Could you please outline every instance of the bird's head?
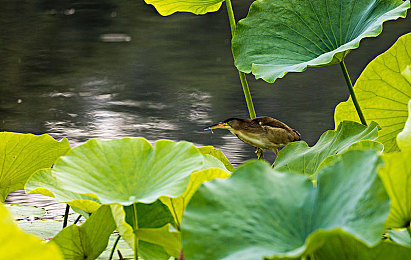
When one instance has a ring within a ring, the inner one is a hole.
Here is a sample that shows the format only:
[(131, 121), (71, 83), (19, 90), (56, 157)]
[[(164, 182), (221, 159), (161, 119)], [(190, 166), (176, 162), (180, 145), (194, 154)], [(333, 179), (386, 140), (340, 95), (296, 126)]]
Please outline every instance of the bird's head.
[(207, 127), (203, 130), (221, 129), (227, 129), (229, 130), (236, 129), (239, 124), (245, 120), (241, 119), (235, 118), (230, 118), (218, 123)]

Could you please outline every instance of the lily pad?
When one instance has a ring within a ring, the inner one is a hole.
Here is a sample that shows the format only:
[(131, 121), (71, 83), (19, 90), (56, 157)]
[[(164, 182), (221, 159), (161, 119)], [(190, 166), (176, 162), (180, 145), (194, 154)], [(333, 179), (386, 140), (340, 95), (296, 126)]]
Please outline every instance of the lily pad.
[(37, 260), (41, 259), (44, 260), (63, 260), (63, 257), (58, 247), (52, 242), (42, 243), (41, 240), (33, 235), (26, 234), (14, 223), (11, 215), (0, 201), (0, 259), (24, 259)]
[[(63, 223), (60, 221), (52, 219), (45, 219), (43, 220), (29, 220), (31, 221), (25, 220), (17, 221), (17, 225), (25, 232), (36, 236), (44, 240), (47, 240), (52, 238), (62, 230)], [(72, 220), (71, 223), (73, 222)]]
[(388, 154), (384, 154), (383, 158), (385, 165), (379, 170), (379, 174), (383, 182), (391, 201), (391, 210), (386, 222), (386, 228), (404, 228), (410, 226), (411, 218), (411, 159), (411, 151), (404, 151)]
[(375, 140), (378, 136), (377, 124), (373, 122), (367, 127), (355, 122), (349, 121), (345, 121), (340, 123), (337, 130), (335, 131), (330, 130), (324, 133), (313, 147), (309, 147), (304, 141), (290, 143), (280, 151), (278, 157), (275, 162), (274, 169), (281, 171), (293, 172), (308, 175), (314, 174), (324, 159), (330, 156), (344, 152), (353, 144), (362, 140)]
[(384, 21), (405, 17), (410, 4), (409, 0), (405, 1), (399, 0), (384, 1), (374, 0), (347, 0), (335, 1), (313, 0), (308, 1), (294, 0), (259, 0), (252, 3), (247, 17), (239, 22), (233, 40), (233, 52), (237, 68), (246, 73), (252, 72), (257, 78), (261, 78), (268, 82), (274, 82), (277, 78), (281, 78), (288, 72), (302, 72), (308, 67), (314, 67), (325, 66), (341, 62), (351, 49), (357, 49), (362, 38), (369, 37), (374, 37), (380, 34), (382, 30), (382, 25)]
[(204, 14), (208, 12), (214, 12), (218, 10), (224, 0), (143, 0), (148, 4), (153, 5), (160, 14), (164, 16), (170, 15), (176, 12), (190, 12), (196, 14)]
[[(409, 114), (407, 106), (411, 98), (411, 33), (400, 37), (392, 47), (369, 63), (356, 82), (354, 89), (357, 98), (367, 122), (374, 121), (378, 123), (381, 128), (377, 141), (383, 143), (386, 152), (391, 152), (399, 150), (396, 142), (396, 138), (399, 132), (403, 130), (404, 126)], [(335, 110), (335, 123), (336, 127), (342, 120), (350, 120), (360, 122), (351, 98), (346, 101), (339, 104)]]
[(190, 175), (195, 171), (202, 169), (204, 162), (204, 156), (189, 142), (174, 142), (167, 140), (156, 141), (153, 148), (145, 138), (123, 138), (109, 141), (102, 141), (93, 139), (75, 148), (66, 156), (60, 158), (56, 163), (51, 173), (58, 181), (60, 186), (65, 190), (90, 196), (95, 196), (102, 204), (118, 203), (124, 205), (130, 205), (136, 202), (150, 203), (155, 201), (161, 196), (177, 197), (184, 193), (189, 182)]
[(38, 218), (43, 217), (46, 212), (44, 209), (33, 206), (27, 205), (9, 204), (5, 204), (5, 206), (11, 213), (14, 219), (27, 219), (36, 217)]
[(61, 231), (51, 240), (58, 244), (66, 259), (96, 259), (107, 247), (110, 235), (114, 230), (116, 226), (112, 216), (110, 206), (105, 205), (100, 207), (97, 211), (88, 218), (87, 221), (80, 226), (75, 225), (71, 225), (65, 228)]
[(2, 169), (0, 173), (0, 201), (4, 201), (7, 196), (10, 192), (24, 188), (24, 185), (31, 174), (40, 169), (45, 168), (50, 168), (56, 160), (56, 159), (65, 154), (70, 150), (70, 147), (67, 139), (64, 139), (59, 142), (48, 135), (41, 135), (25, 134), (5, 132), (0, 132), (0, 161), (0, 168)]
[[(264, 257), (301, 257), (314, 251), (339, 233), (349, 234), (368, 246), (376, 246), (384, 230), (384, 222), (389, 212), (389, 199), (377, 174), (377, 169), (383, 162), (374, 151), (349, 151), (341, 155), (342, 159), (333, 164), (319, 170), (316, 189), (308, 177), (297, 174), (276, 172), (268, 164), (258, 161), (251, 161), (238, 168), (229, 179), (215, 180), (203, 184), (192, 198), (184, 213), (182, 224), (183, 251), (186, 259), (260, 259)], [(350, 189), (356, 193), (349, 193)]]

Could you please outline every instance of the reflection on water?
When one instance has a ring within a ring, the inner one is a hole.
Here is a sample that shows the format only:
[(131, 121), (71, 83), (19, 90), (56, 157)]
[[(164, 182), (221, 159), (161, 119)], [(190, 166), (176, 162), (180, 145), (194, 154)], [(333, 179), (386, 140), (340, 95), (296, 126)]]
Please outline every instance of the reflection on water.
[[(247, 117), (248, 114), (237, 72), (233, 66), (230, 45), (230, 32), (224, 7), (218, 12), (200, 16), (188, 14), (177, 14), (163, 18), (150, 6), (141, 1), (90, 0), (85, 3), (73, 0), (57, 1), (22, 1), (4, 0), (0, 12), (0, 127), (1, 131), (48, 133), (58, 139), (68, 137), (73, 148), (91, 138), (111, 139), (125, 136), (144, 137), (153, 142), (158, 139), (187, 140), (199, 145), (213, 145), (222, 150), (235, 165), (255, 157), (253, 148), (243, 143), (227, 131), (204, 132), (204, 127), (231, 117)], [(333, 110), (339, 102), (347, 99), (348, 94), (339, 65), (325, 68), (308, 69), (305, 73), (291, 73), (274, 84), (268, 84), (249, 75), (249, 81), (257, 114), (275, 117), (285, 122), (302, 133), (302, 139), (312, 145), (326, 129), (333, 129)], [(354, 81), (370, 60), (393, 44), (399, 36), (409, 31), (411, 19), (386, 22), (382, 36), (363, 40), (359, 49), (352, 52), (345, 61)], [(240, 0), (233, 4), (238, 17), (244, 17), (251, 1)], [(268, 152), (267, 159), (273, 161), (272, 152)]]

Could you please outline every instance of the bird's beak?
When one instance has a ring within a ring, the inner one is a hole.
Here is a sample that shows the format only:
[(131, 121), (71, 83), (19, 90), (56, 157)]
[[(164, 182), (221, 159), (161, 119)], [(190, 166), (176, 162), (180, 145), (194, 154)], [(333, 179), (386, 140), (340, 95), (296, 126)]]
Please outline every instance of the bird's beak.
[(228, 125), (227, 123), (222, 123), (224, 122), (220, 123), (206, 127), (204, 130), (209, 130), (221, 128), (225, 129)]

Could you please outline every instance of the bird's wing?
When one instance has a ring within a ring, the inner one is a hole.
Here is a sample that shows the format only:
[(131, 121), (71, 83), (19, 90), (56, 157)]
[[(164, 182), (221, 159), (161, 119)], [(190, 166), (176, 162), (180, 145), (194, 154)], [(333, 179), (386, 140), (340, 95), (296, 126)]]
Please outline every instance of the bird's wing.
[(254, 119), (262, 126), (265, 126), (277, 128), (281, 128), (286, 130), (288, 131), (292, 131), (292, 129), (284, 123), (276, 119), (269, 117), (258, 117)]

